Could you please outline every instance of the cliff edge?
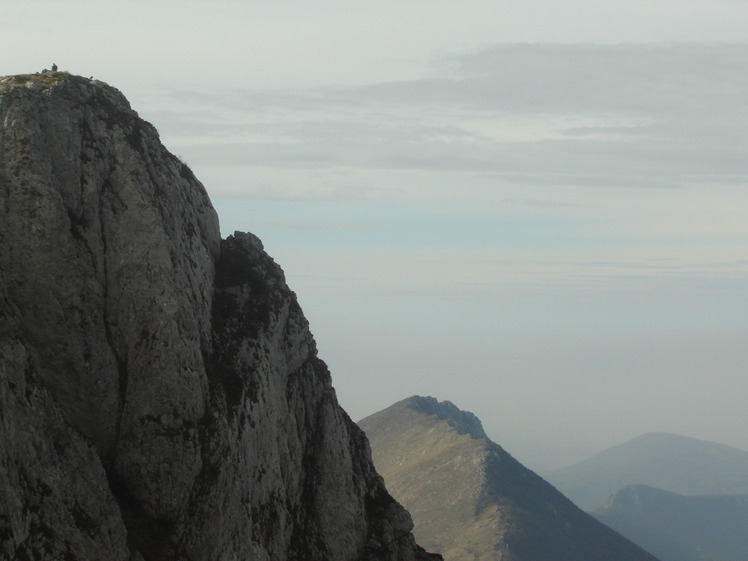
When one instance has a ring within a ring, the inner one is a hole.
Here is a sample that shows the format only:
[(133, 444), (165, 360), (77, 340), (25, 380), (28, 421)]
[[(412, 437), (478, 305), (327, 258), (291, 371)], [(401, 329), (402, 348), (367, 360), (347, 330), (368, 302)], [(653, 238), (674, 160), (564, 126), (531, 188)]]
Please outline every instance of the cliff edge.
[(204, 188), (187, 167), (161, 145), (156, 129), (136, 115), (122, 94), (106, 84), (59, 72), (0, 78), (0, 528), (0, 559), (129, 560), (392, 560), (437, 559), (414, 545), (410, 515), (389, 496), (373, 467), (366, 438), (339, 407), (326, 365), (319, 359), (308, 324), (281, 271), (253, 235), (239, 232), (222, 241), (216, 216)]

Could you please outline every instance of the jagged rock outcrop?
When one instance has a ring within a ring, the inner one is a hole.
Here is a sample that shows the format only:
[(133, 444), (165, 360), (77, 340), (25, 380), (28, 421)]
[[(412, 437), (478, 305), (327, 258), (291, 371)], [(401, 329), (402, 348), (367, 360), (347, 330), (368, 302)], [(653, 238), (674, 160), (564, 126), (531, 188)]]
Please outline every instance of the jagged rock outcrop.
[(434, 559), (414, 544), (409, 514), (390, 497), (371, 463), (366, 438), (338, 406), (326, 365), (319, 359), (307, 322), (281, 271), (251, 234), (238, 233), (221, 241), (217, 218), (205, 191), (189, 169), (161, 145), (156, 130), (137, 116), (120, 92), (98, 81), (55, 72), (0, 78), (0, 480), (0, 560), (234, 560), (394, 560)]
[(657, 555), (663, 561), (745, 561), (748, 556), (748, 495), (719, 495), (685, 496), (644, 485), (631, 485), (623, 488), (614, 495), (606, 506), (594, 513), (597, 518), (631, 540)]
[(438, 402), (435, 398), (413, 396), (358, 422), (369, 438), (375, 463), (393, 496), (412, 512), (416, 539), (428, 549), (442, 553), (446, 561), (656, 561), (654, 557), (580, 510), (554, 488), (486, 437), (479, 420), (473, 414), (461, 411), (451, 402)]

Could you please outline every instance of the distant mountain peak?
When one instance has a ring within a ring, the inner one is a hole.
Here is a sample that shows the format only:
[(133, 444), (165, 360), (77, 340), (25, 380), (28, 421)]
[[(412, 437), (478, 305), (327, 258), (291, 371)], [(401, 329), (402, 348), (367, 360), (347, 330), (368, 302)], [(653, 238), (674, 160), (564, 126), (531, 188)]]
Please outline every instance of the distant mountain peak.
[(611, 499), (605, 507), (595, 512), (594, 516), (607, 525), (654, 554), (663, 561), (745, 561), (748, 550), (748, 536), (744, 530), (748, 525), (748, 495), (710, 495), (688, 496), (667, 491), (647, 485), (638, 484), (622, 487)]
[(612, 447), (576, 464), (555, 470), (547, 474), (549, 481), (584, 509), (593, 511), (603, 506), (609, 498), (625, 485), (642, 484), (662, 490), (685, 495), (736, 494), (748, 494), (748, 452), (723, 444), (670, 433), (653, 432), (641, 435), (622, 444)]
[(464, 411), (460, 409), (450, 401), (443, 401), (439, 402), (436, 398), (428, 396), (419, 396), (415, 395), (405, 400), (409, 408), (430, 415), (434, 415), (439, 419), (447, 420), (448, 424), (462, 434), (467, 434), (476, 439), (488, 439), (481, 422), (476, 415), (468, 411)]
[(665, 496), (672, 497), (677, 497), (679, 495), (644, 484), (631, 484), (623, 487), (620, 490), (610, 497), (606, 505), (600, 510), (617, 510), (623, 508), (641, 508), (642, 504), (657, 500)]
[(546, 481), (522, 465), (497, 444), (488, 439), (477, 417), (447, 401), (440, 402), (432, 397), (412, 396), (359, 421), (369, 440), (376, 468), (383, 478), (390, 493), (411, 512), (415, 525), (414, 533), (421, 544), (443, 555), (445, 561), (600, 561), (658, 561), (650, 555), (583, 512)]

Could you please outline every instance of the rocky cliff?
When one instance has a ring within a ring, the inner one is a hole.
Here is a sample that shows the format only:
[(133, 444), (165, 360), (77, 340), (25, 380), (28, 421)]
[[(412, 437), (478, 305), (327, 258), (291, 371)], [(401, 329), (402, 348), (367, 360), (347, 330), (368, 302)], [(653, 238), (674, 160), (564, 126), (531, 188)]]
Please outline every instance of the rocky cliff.
[(504, 450), (486, 437), (479, 420), (470, 413), (459, 410), (454, 404), (427, 397), (414, 396), (364, 419), (359, 423), (369, 437), (375, 463), (392, 493), (412, 514), (415, 524), (414, 532), (419, 542), (429, 549), (443, 554), (446, 561), (656, 561), (655, 558), (579, 509), (548, 483), (518, 462)]
[(306, 320), (281, 271), (252, 234), (237, 233), (222, 241), (216, 215), (203, 187), (188, 168), (162, 146), (155, 128), (141, 120), (118, 91), (100, 82), (53, 72), (0, 78), (0, 494), (0, 559), (89, 560), (400, 560), (433, 559), (414, 544), (409, 514), (390, 497), (371, 463), (366, 438), (338, 406), (328, 370), (318, 356)]

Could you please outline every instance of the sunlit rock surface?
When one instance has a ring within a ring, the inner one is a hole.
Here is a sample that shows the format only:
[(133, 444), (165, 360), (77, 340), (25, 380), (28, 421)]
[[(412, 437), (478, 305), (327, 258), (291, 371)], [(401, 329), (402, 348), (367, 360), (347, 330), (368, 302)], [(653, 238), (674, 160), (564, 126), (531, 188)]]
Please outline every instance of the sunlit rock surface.
[(327, 368), (319, 358), (305, 318), (281, 271), (252, 234), (238, 233), (221, 241), (217, 218), (204, 189), (189, 169), (161, 145), (156, 130), (137, 116), (121, 93), (103, 83), (59, 72), (0, 78), (0, 513), (0, 559), (129, 560), (397, 560), (434, 559), (413, 543), (410, 515), (390, 497), (372, 466), (365, 437), (338, 405)]
[(460, 410), (451, 402), (438, 402), (435, 398), (413, 396), (359, 422), (369, 438), (375, 463), (393, 496), (411, 512), (414, 522), (416, 539), (429, 550), (442, 553), (446, 561), (656, 561), (655, 558), (579, 509), (548, 483), (518, 462), (502, 448), (488, 439), (475, 415)]

